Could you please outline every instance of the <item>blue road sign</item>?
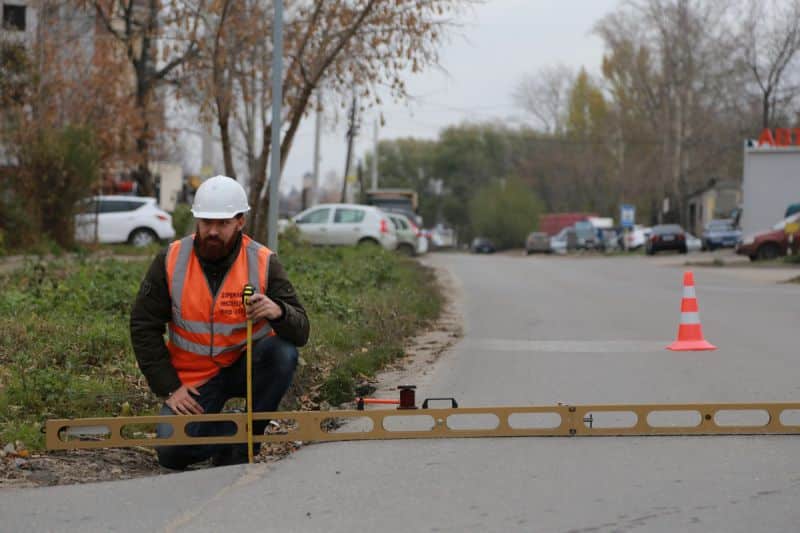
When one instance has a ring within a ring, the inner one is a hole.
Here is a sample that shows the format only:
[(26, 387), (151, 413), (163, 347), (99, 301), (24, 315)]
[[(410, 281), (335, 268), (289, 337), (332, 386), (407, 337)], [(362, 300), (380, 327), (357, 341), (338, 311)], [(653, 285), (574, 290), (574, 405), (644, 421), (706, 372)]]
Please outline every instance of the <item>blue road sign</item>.
[(634, 226), (635, 216), (635, 206), (628, 204), (622, 204), (620, 207), (620, 219), (622, 227), (626, 228), (630, 228)]

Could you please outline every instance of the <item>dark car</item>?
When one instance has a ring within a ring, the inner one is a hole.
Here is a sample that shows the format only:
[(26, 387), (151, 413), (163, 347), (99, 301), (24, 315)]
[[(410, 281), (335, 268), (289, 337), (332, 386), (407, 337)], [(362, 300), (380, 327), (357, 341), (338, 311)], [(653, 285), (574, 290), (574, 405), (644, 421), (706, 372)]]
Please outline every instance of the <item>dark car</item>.
[(574, 224), (575, 233), (576, 233), (578, 241), (578, 248), (586, 249), (588, 250), (597, 248), (597, 236), (595, 228), (590, 221), (579, 221)]
[(741, 238), (741, 231), (735, 228), (732, 221), (727, 219), (711, 220), (706, 226), (702, 235), (702, 242), (703, 248), (712, 251), (718, 248), (727, 247), (735, 247)]
[(471, 242), (470, 250), (474, 253), (486, 253), (488, 254), (493, 253), (497, 250), (494, 245), (488, 238), (482, 237), (477, 237)]
[(533, 253), (549, 253), (551, 252), (549, 236), (543, 232), (532, 232), (527, 236), (525, 246), (525, 254), (527, 255)]
[[(796, 253), (800, 250), (800, 231), (793, 233), (787, 233), (786, 226), (800, 223), (800, 213), (796, 213), (778, 223), (770, 230), (745, 237), (736, 247), (736, 253), (747, 256), (753, 261), (774, 259), (780, 256), (786, 255), (789, 249)], [(790, 234), (792, 238), (790, 243)]]
[(668, 250), (674, 250), (684, 254), (688, 252), (686, 240), (686, 235), (683, 229), (678, 224), (666, 224), (664, 225), (657, 225), (652, 228), (652, 232), (645, 244), (645, 250), (648, 255), (653, 255), (658, 252)]

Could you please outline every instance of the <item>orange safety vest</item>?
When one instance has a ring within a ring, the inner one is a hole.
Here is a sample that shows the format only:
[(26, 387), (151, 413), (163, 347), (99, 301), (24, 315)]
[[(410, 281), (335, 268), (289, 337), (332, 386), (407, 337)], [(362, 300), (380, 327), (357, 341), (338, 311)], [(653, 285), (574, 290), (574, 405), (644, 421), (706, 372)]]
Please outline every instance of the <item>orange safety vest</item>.
[[(270, 250), (243, 234), (240, 251), (214, 297), (211, 292), (207, 280), (194, 250), (193, 235), (171, 243), (167, 252), (166, 267), (168, 286), (172, 303), (172, 319), (168, 326), (169, 338), (167, 344), (171, 359), (181, 381), (185, 385), (198, 386), (208, 381), (219, 372), (220, 368), (229, 366), (237, 361), (246, 345), (246, 331), (247, 321), (242, 299), (244, 285), (249, 283), (262, 293), (266, 294)], [(266, 319), (253, 323), (253, 341), (274, 334)]]

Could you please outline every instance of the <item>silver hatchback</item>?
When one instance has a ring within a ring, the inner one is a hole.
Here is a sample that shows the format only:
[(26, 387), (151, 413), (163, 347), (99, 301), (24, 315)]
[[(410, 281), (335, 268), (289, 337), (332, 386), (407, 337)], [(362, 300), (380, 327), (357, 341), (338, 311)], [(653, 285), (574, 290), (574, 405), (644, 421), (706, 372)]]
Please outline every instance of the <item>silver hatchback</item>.
[(406, 255), (413, 256), (417, 254), (419, 247), (420, 232), (417, 226), (406, 216), (402, 214), (388, 212), (387, 214), (394, 224), (396, 230), (398, 241), (397, 250)]
[(397, 248), (398, 239), (394, 224), (390, 220), (387, 213), (375, 207), (356, 204), (321, 204), (303, 211), (292, 218), (292, 222), (298, 229), (302, 238), (314, 245), (363, 245), (370, 244), (381, 245), (384, 249), (393, 250)]

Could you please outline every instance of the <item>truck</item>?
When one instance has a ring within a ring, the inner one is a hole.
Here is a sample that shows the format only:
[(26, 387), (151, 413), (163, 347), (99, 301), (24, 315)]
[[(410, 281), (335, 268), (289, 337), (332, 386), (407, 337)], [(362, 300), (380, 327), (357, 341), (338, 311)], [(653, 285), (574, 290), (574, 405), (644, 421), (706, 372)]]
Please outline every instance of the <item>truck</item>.
[(422, 226), (422, 220), (417, 214), (418, 200), (418, 196), (416, 191), (412, 189), (390, 188), (384, 189), (372, 189), (367, 191), (365, 197), (367, 205), (375, 206), (386, 211), (394, 212), (403, 214), (407, 216), (419, 226)]
[(540, 215), (539, 220), (539, 231), (544, 232), (551, 236), (558, 234), (563, 228), (573, 226), (576, 222), (585, 221), (592, 217), (598, 216), (593, 213), (582, 213), (572, 212), (570, 213), (549, 213)]
[(745, 143), (743, 171), (743, 201), (741, 221), (741, 229), (745, 239), (770, 228), (786, 216), (787, 207), (800, 197), (800, 146), (786, 142), (787, 135), (796, 134), (797, 130), (778, 128), (774, 138), (770, 130), (765, 129), (757, 142), (750, 140)]

